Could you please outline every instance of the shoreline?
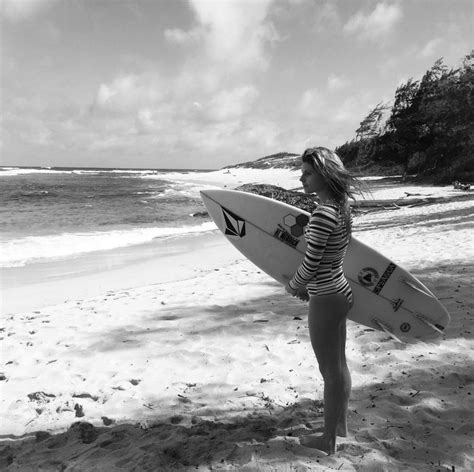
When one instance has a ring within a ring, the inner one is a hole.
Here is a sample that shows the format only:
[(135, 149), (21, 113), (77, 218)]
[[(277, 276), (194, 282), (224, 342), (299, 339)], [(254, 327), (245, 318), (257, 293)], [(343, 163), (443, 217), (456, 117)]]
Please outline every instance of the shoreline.
[[(187, 254), (199, 247), (207, 249), (225, 244), (225, 240), (216, 230), (203, 233), (194, 233), (171, 240), (152, 241), (148, 243), (103, 251), (99, 251), (83, 254), (78, 257), (61, 259), (33, 264), (23, 267), (3, 269), (1, 276), (1, 296), (2, 300), (1, 313), (5, 315), (25, 312), (59, 304), (69, 300), (91, 298), (107, 292), (125, 290), (158, 283), (164, 283), (176, 280), (181, 276), (186, 276), (192, 273), (192, 267), (185, 264)], [(163, 271), (163, 266), (167, 267), (177, 264), (181, 271), (181, 275), (174, 269)], [(75, 268), (71, 271), (71, 263)]]

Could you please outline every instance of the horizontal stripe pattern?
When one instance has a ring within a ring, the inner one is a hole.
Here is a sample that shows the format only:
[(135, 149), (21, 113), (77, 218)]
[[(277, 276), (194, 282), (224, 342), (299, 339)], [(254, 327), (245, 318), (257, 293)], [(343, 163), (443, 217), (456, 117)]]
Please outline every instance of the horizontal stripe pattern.
[(352, 292), (349, 284), (343, 272), (343, 262), (349, 239), (347, 231), (343, 222), (343, 217), (337, 205), (326, 204), (318, 206), (311, 216), (310, 220), (305, 230), (305, 237), (307, 244), (306, 254), (303, 262), (290, 282), (291, 288), (306, 287), (310, 295), (326, 295), (338, 293), (344, 294), (352, 304)]

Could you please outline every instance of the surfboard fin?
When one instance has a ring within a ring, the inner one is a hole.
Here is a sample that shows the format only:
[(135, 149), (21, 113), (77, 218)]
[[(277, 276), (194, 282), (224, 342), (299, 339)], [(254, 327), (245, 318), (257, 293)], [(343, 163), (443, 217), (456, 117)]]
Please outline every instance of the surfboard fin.
[(437, 332), (444, 336), (447, 334), (443, 331), (442, 327), (438, 327), (441, 325), (437, 325), (430, 320), (428, 319), (424, 316), (418, 313), (414, 313), (414, 316), (419, 320)]
[(415, 285), (414, 283), (407, 279), (403, 277), (400, 277), (399, 280), (411, 288), (419, 292), (432, 298), (437, 298), (432, 294)]
[(378, 319), (377, 318), (373, 318), (373, 322), (382, 330), (393, 339), (398, 342), (404, 344), (406, 344), (396, 336), (390, 328), (390, 327)]

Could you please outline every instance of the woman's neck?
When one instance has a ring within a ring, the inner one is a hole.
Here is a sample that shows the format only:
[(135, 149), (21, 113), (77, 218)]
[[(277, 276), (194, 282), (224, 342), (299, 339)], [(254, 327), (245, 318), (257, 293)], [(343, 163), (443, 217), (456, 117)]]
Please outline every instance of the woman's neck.
[(318, 193), (318, 197), (319, 201), (321, 204), (332, 203), (337, 203), (338, 199), (331, 193), (333, 192), (326, 191), (322, 191)]

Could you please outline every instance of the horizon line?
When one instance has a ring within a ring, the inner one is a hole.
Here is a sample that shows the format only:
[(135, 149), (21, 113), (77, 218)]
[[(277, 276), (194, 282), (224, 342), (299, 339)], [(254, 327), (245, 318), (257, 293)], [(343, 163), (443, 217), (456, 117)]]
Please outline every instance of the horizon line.
[(23, 166), (15, 165), (1, 165), (0, 169), (27, 169), (50, 170), (65, 170), (69, 169), (80, 170), (127, 170), (150, 171), (180, 171), (184, 170), (189, 171), (214, 171), (222, 169), (220, 168), (175, 168), (154, 168), (132, 167), (114, 167), (70, 166), (33, 166), (21, 165)]

